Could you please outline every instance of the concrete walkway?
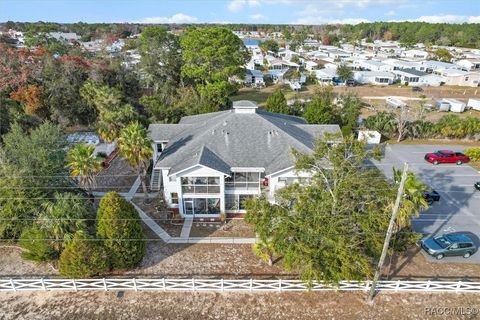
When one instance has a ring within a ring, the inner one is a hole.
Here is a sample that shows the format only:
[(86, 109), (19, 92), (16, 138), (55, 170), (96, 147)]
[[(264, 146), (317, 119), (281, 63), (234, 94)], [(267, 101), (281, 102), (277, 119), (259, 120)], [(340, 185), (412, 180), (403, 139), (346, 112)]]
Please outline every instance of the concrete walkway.
[(193, 218), (191, 217), (187, 217), (184, 219), (184, 223), (181, 232), (180, 238), (188, 238), (190, 234), (191, 229), (193, 224)]
[(193, 244), (197, 243), (210, 244), (252, 244), (256, 242), (256, 238), (228, 237), (189, 237), (190, 231), (193, 224), (193, 218), (186, 218), (182, 228), (182, 232), (180, 237), (172, 237), (164, 230), (152, 219), (139, 207), (135, 203), (131, 202), (139, 214), (140, 217), (145, 224), (167, 244)]
[(140, 177), (141, 176), (137, 177), (137, 178), (127, 194), (125, 196), (126, 199), (130, 201), (133, 198), (137, 191), (141, 183), (141, 181)]
[(143, 222), (165, 242), (167, 243), (171, 240), (171, 236), (164, 230), (152, 219), (139, 207), (137, 205), (130, 201), (135, 208), (139, 214), (139, 215)]
[[(138, 177), (130, 189), (128, 193), (119, 193), (123, 196), (134, 206), (143, 222), (158, 236), (166, 243), (179, 244), (210, 243), (208, 244), (251, 244), (256, 242), (256, 238), (240, 238), (233, 237), (229, 238), (223, 237), (189, 237), (193, 222), (193, 217), (189, 217), (185, 218), (180, 237), (172, 237), (151, 218), (139, 207), (131, 201), (134, 196), (139, 194), (136, 193), (141, 183), (140, 177)], [(93, 195), (98, 196), (106, 194), (105, 192), (97, 192)]]
[[(140, 177), (137, 177), (137, 178), (133, 184), (128, 192), (120, 192), (119, 194), (124, 197), (128, 200), (130, 201), (136, 194), (139, 187), (141, 183)], [(105, 196), (108, 192), (99, 192), (95, 191), (93, 192), (92, 192), (95, 197), (101, 197)], [(143, 194), (144, 193), (140, 194), (143, 195)]]

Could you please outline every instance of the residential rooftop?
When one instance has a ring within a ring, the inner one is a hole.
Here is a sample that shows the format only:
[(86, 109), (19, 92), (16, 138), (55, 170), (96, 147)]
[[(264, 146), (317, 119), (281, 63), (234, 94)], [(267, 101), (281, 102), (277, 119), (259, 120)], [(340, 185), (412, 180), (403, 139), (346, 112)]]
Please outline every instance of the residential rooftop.
[(264, 111), (251, 101), (237, 101), (230, 110), (218, 112), (185, 117), (177, 124), (150, 124), (149, 129), (150, 138), (155, 141), (169, 141), (156, 164), (156, 168), (168, 168), (171, 175), (198, 164), (203, 165), (229, 175), (230, 168), (236, 167), (247, 168), (264, 168), (266, 175), (294, 166), (294, 159), (291, 153), (292, 148), (304, 153), (312, 153), (315, 139), (326, 137), (325, 134), (340, 134), (340, 129), (338, 125), (317, 125), (307, 124), (303, 118)]

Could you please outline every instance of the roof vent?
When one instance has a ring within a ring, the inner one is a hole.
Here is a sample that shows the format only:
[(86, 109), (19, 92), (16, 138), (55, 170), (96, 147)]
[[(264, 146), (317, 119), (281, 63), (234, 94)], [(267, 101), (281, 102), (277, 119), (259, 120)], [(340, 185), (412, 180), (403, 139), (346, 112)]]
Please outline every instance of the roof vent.
[(255, 102), (244, 100), (240, 100), (242, 101), (237, 101), (233, 102), (233, 108), (235, 113), (242, 114), (249, 114), (256, 113), (256, 108), (257, 110), (258, 106)]

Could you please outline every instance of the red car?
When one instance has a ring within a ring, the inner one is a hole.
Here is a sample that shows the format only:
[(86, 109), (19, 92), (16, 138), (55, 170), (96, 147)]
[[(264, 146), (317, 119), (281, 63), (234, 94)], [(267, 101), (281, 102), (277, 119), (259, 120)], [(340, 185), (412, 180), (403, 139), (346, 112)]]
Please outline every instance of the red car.
[(455, 152), (447, 150), (440, 150), (433, 153), (427, 153), (424, 158), (427, 161), (434, 164), (435, 165), (437, 165), (441, 163), (455, 163), (458, 165), (460, 165), (464, 163), (468, 163), (470, 161), (469, 157), (459, 152)]

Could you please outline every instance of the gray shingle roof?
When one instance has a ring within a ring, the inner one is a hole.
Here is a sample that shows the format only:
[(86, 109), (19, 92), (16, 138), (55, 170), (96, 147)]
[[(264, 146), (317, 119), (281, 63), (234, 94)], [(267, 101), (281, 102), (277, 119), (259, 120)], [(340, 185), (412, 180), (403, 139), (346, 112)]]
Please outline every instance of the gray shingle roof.
[(340, 133), (339, 125), (308, 125), (302, 118), (267, 112), (257, 108), (256, 113), (236, 113), (233, 109), (227, 111), (184, 117), (178, 125), (164, 124), (153, 124), (149, 126), (150, 136), (153, 140), (169, 140), (155, 167), (170, 168), (170, 175), (198, 164), (206, 166), (224, 173), (228, 174), (231, 167), (263, 167), (267, 175), (292, 166), (295, 163), (290, 151), (291, 147), (303, 153), (312, 153), (314, 139), (322, 137), (326, 133)]
[(411, 68), (412, 69), (406, 69), (396, 70), (400, 72), (407, 73), (411, 74), (415, 76), (424, 76), (428, 73), (421, 71)]

